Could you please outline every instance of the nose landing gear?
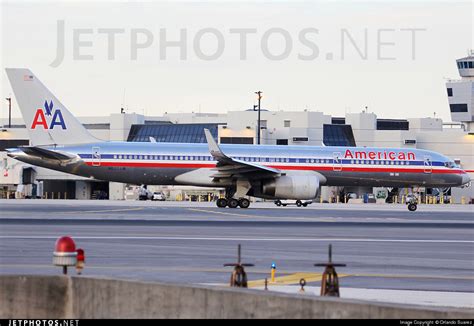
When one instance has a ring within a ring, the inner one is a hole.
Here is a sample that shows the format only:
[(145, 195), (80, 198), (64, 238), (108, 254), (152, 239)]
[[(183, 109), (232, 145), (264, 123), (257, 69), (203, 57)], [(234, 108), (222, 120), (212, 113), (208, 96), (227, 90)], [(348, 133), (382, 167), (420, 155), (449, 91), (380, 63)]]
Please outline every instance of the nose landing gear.
[(407, 203), (408, 205), (408, 210), (412, 212), (417, 210), (417, 200), (414, 198), (413, 198)]

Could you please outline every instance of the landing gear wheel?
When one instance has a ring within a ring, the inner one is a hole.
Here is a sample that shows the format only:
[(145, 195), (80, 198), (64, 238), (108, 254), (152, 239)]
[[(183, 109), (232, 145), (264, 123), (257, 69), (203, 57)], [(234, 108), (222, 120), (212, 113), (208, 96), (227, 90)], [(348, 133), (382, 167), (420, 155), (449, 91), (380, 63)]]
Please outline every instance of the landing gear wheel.
[(296, 206), (299, 207), (303, 206), (302, 205), (302, 202), (299, 200), (296, 201)]
[(232, 198), (228, 200), (228, 207), (231, 208), (237, 208), (239, 205), (239, 201), (237, 199), (233, 198)]
[(225, 208), (227, 206), (228, 202), (225, 198), (219, 198), (216, 202), (217, 207), (221, 208)]
[(280, 200), (276, 200), (278, 201), (275, 201), (275, 205), (277, 206), (281, 206), (282, 204)]
[(248, 208), (250, 206), (250, 202), (249, 200), (245, 198), (241, 198), (239, 201), (239, 206), (242, 208)]
[(308, 205), (309, 204), (305, 203), (301, 205), (303, 205), (303, 207), (307, 207)]
[(416, 211), (417, 207), (417, 205), (415, 204), (409, 204), (408, 206), (408, 210), (414, 212), (412, 211)]

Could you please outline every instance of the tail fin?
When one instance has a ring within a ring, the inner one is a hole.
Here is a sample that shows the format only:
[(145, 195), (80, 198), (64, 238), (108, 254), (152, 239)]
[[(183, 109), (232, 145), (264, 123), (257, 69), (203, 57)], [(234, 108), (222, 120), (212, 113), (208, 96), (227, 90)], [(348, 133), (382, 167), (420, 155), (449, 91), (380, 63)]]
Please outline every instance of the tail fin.
[(32, 145), (61, 145), (91, 143), (99, 141), (89, 133), (85, 128), (39, 80), (33, 74), (29, 69), (11, 68), (7, 68), (6, 71), (25, 123), (29, 133)]

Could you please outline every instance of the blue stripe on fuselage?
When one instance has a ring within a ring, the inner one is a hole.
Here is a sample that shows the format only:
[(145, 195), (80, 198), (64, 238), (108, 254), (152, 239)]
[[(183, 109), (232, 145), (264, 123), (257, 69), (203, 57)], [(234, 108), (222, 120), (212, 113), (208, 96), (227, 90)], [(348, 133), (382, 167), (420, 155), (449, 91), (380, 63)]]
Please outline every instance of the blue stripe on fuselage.
[[(418, 166), (425, 166), (425, 161), (410, 161), (388, 160), (373, 160), (343, 159), (338, 162), (332, 158), (284, 158), (268, 157), (264, 158), (260, 157), (250, 157), (234, 156), (233, 158), (243, 160), (247, 162), (264, 163), (288, 163), (311, 164), (333, 164), (356, 165), (377, 165)], [(127, 154), (101, 154), (100, 159), (125, 160), (165, 161), (214, 161), (210, 156), (199, 155), (197, 156), (189, 155), (159, 155)], [(77, 154), (83, 159), (92, 159), (94, 158), (92, 154)], [(431, 166), (444, 166), (443, 162), (432, 161)]]

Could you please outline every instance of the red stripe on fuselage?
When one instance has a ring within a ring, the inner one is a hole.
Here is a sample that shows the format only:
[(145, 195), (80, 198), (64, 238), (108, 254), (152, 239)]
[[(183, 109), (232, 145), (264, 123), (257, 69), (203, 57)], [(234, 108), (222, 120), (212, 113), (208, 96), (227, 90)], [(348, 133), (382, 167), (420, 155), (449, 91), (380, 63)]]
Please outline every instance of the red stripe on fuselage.
[[(336, 170), (331, 166), (296, 166), (266, 165), (264, 166), (282, 170), (301, 170), (324, 171), (347, 172), (371, 172), (406, 173), (424, 173), (426, 169), (420, 168), (412, 168), (370, 167), (349, 167), (343, 166), (341, 171), (338, 165)], [(192, 168), (196, 169), (201, 168), (215, 168), (216, 164), (196, 163), (167, 163), (123, 162), (100, 162), (100, 166), (113, 167), (132, 167), (155, 168)], [(437, 174), (463, 174), (463, 170), (442, 170), (432, 169), (430, 173)], [(94, 163), (89, 161), (85, 163), (89, 166), (98, 165), (98, 162)]]
[[(134, 167), (157, 168), (213, 168), (217, 165), (213, 164), (189, 163), (156, 163), (134, 162), (100, 162), (100, 166), (123, 167)], [(86, 164), (90, 166), (97, 166), (99, 162), (91, 162), (87, 161)]]

